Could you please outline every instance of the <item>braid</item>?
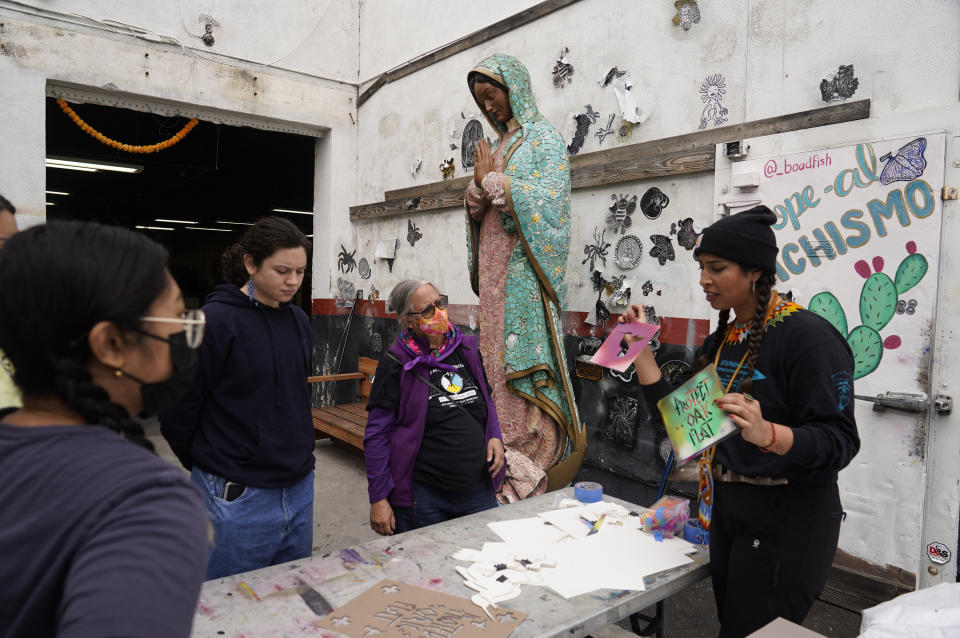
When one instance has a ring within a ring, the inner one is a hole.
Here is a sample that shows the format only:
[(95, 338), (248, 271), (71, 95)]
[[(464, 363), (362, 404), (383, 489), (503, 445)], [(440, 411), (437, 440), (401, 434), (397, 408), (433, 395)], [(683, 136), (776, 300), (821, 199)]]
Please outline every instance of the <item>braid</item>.
[(712, 335), (711, 349), (709, 354), (705, 353), (696, 359), (696, 369), (700, 370), (712, 363), (718, 351), (722, 344), (729, 321), (730, 309), (724, 309), (719, 312), (717, 328)]
[(741, 385), (741, 391), (748, 392), (752, 391), (753, 373), (755, 364), (759, 354), (759, 350), (765, 333), (767, 311), (771, 297), (771, 293), (774, 282), (774, 275), (770, 273), (765, 273), (757, 280), (756, 289), (757, 302), (755, 312), (749, 333), (746, 361), (745, 378)]
[(75, 359), (61, 358), (54, 363), (56, 391), (61, 400), (69, 407), (75, 410), (90, 424), (101, 425), (116, 432), (129, 441), (154, 452), (154, 446), (146, 437), (142, 426), (130, 417), (126, 408), (111, 400), (105, 389), (94, 383), (87, 367)]

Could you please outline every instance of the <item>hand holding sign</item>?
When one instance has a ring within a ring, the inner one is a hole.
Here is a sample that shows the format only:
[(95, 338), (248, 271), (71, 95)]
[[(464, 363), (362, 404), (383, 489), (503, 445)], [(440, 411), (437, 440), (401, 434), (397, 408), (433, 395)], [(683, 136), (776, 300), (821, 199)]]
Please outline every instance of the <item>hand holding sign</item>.
[(658, 330), (659, 326), (652, 325), (647, 323), (634, 321), (629, 323), (619, 323), (593, 356), (590, 362), (621, 372), (627, 370)]

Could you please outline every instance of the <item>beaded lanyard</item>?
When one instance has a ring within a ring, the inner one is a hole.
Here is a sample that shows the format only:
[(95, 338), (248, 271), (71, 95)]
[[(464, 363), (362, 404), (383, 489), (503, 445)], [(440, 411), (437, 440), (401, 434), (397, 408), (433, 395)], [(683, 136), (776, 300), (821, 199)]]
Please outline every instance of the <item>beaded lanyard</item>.
[[(709, 531), (712, 514), (713, 492), (714, 483), (713, 479), (712, 468), (716, 450), (716, 444), (700, 455), (698, 462), (699, 481), (698, 488), (699, 503), (698, 508), (698, 523), (704, 532)], [(729, 393), (732, 386), (746, 360), (749, 348), (744, 354), (726, 386), (724, 392)], [(723, 347), (734, 326), (730, 326), (726, 330), (718, 347), (715, 359), (714, 366), (718, 366)], [(779, 300), (779, 296), (775, 292), (765, 315), (770, 314), (770, 310), (775, 307)], [(767, 315), (764, 320), (764, 326), (769, 319)]]

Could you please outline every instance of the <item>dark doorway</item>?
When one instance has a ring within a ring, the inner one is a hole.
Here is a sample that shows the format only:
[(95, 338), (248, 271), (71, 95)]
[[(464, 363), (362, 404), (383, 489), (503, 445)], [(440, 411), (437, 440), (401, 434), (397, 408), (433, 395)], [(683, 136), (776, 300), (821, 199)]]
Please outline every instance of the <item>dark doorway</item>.
[[(295, 223), (305, 234), (312, 235), (312, 215), (272, 212), (274, 208), (308, 212), (313, 210), (314, 168), (316, 138), (304, 136), (201, 122), (180, 143), (155, 153), (139, 154), (123, 152), (104, 145), (80, 129), (60, 108), (54, 98), (47, 98), (47, 157), (143, 167), (137, 174), (105, 171), (87, 172), (47, 167), (47, 219), (77, 219), (124, 226), (146, 233), (171, 251), (170, 268), (190, 306), (198, 306), (215, 285), (222, 283), (218, 259), (225, 248), (236, 241), (255, 219), (275, 213)], [(85, 122), (107, 137), (131, 145), (150, 145), (173, 137), (189, 120), (93, 104), (70, 105)], [(310, 315), (312, 278), (309, 270), (295, 301)]]

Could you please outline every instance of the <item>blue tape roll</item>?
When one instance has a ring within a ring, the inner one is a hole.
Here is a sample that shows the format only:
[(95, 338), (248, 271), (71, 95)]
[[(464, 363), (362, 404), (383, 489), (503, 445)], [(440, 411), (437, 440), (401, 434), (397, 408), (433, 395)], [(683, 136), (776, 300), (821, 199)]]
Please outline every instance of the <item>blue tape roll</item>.
[(584, 503), (591, 503), (600, 501), (602, 499), (603, 489), (601, 484), (594, 482), (579, 482), (574, 485), (574, 495), (577, 500)]

